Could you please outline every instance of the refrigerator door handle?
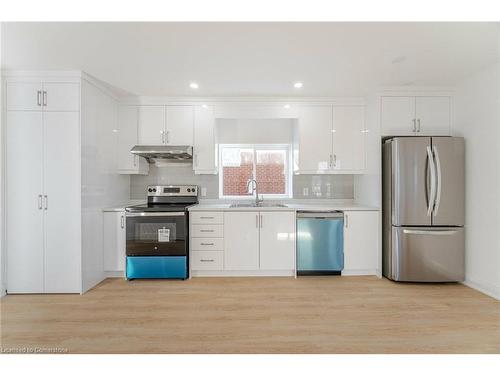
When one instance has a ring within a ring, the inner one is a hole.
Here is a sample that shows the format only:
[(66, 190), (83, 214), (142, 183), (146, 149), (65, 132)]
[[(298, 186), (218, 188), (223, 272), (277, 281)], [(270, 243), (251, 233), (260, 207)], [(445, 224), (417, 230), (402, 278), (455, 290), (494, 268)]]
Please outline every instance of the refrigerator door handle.
[(435, 217), (438, 213), (441, 198), (442, 182), (442, 178), (441, 167), (438, 150), (436, 146), (433, 146), (433, 149), (435, 158), (437, 174), (437, 178), (436, 185), (437, 185), (436, 192), (436, 196), (434, 210), (433, 214)]
[(428, 230), (430, 231), (424, 230), (416, 230), (404, 229), (403, 232), (405, 234), (425, 235), (453, 235), (457, 233), (457, 231), (455, 230)]
[(427, 153), (429, 162), (430, 172), (431, 181), (430, 186), (431, 184), (431, 189), (428, 202), (427, 215), (427, 216), (431, 216), (433, 209), (436, 197), (436, 167), (435, 167), (433, 154), (430, 146), (427, 146)]

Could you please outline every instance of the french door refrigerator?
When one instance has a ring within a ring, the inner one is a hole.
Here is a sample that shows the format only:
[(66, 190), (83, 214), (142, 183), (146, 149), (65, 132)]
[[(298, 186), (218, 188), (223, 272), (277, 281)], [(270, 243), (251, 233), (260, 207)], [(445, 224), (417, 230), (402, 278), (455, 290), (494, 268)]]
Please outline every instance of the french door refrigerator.
[(455, 137), (394, 137), (383, 142), (383, 275), (391, 280), (414, 282), (448, 282), (464, 280), (464, 214), (465, 188), (464, 173), (465, 155), (463, 138)]

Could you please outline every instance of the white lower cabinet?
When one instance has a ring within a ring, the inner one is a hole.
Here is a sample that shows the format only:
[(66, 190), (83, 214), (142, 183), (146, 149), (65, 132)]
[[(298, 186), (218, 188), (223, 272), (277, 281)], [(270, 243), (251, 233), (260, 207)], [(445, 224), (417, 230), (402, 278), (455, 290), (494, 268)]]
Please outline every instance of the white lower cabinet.
[(260, 270), (293, 270), (295, 267), (295, 216), (294, 212), (260, 212)]
[(253, 211), (251, 212), (224, 212), (225, 233), (224, 242), (224, 270), (259, 270), (259, 212)]
[(104, 212), (103, 217), (104, 234), (103, 239), (104, 257), (103, 262), (105, 271), (112, 272), (121, 272), (125, 271), (126, 247), (126, 241), (125, 210), (121, 211), (116, 211)]
[(379, 262), (380, 255), (379, 246), (379, 211), (344, 211), (344, 266), (343, 275), (375, 275), (380, 273)]
[(224, 268), (224, 217), (223, 212), (190, 212), (190, 269), (195, 272), (200, 271), (222, 271)]

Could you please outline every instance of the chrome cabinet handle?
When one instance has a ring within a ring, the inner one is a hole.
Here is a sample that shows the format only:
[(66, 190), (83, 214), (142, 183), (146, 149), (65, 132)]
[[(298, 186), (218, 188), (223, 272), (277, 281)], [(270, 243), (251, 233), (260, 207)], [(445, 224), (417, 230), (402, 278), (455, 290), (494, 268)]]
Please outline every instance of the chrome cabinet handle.
[(171, 142), (169, 140), (169, 132), (167, 129), (166, 136), (166, 143), (167, 143)]
[(48, 210), (48, 195), (44, 195), (45, 203), (45, 210)]
[(133, 155), (133, 164), (135, 168), (136, 166), (136, 159), (137, 155)]
[(200, 262), (214, 262), (214, 259), (200, 259)]
[(46, 108), (47, 104), (47, 91), (43, 91), (43, 106), (45, 106)]
[(42, 208), (42, 195), (40, 195), (42, 194), (38, 195), (38, 209), (41, 210)]
[(348, 215), (346, 214), (344, 215), (345, 221), (344, 220), (345, 224), (345, 228), (348, 228), (349, 224)]
[(214, 243), (199, 243), (203, 246), (214, 246)]
[(260, 228), (264, 227), (263, 226), (263, 217), (264, 216), (260, 215)]
[(414, 119), (412, 120), (413, 124), (413, 131), (415, 134), (416, 130), (416, 119)]
[(256, 228), (259, 228), (259, 215), (256, 215)]
[(37, 92), (37, 105), (40, 106), (41, 106), (41, 92), (39, 89)]
[(420, 119), (417, 119), (417, 124), (418, 124), (417, 128), (417, 132), (420, 132), (421, 128), (420, 130), (421, 126), (420, 123)]
[(213, 230), (205, 230), (201, 229), (200, 232), (207, 232), (210, 233), (215, 231)]
[(212, 216), (208, 217), (210, 216), (201, 216), (200, 219), (214, 219), (214, 217)]
[(121, 228), (124, 228), (125, 226), (125, 217), (122, 215), (120, 218), (121, 224)]
[(333, 154), (333, 165), (336, 169), (337, 163), (337, 158), (336, 154)]
[(198, 164), (198, 154), (195, 154), (195, 165), (197, 168)]
[(165, 143), (164, 138), (164, 131), (160, 131), (161, 137), (161, 143), (164, 144)]
[(332, 168), (333, 164), (333, 156), (331, 153), (330, 156), (329, 167)]

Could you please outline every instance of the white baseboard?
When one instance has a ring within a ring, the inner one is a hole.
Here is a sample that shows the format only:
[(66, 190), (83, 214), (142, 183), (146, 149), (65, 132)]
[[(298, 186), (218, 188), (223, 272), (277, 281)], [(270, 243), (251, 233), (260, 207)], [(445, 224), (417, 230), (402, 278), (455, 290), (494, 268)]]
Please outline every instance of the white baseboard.
[(478, 282), (469, 278), (463, 282), (461, 283), (482, 293), (498, 300), (500, 300), (500, 287), (493, 284), (486, 284)]
[(123, 271), (104, 271), (104, 277), (107, 278), (125, 278), (125, 272)]
[(267, 277), (274, 277), (272, 276), (281, 277), (295, 277), (295, 270), (260, 271), (262, 270), (252, 271), (226, 271), (228, 270), (221, 271), (195, 270), (191, 270), (191, 276), (194, 277)]
[(351, 270), (347, 270), (343, 269), (341, 273), (342, 276), (376, 276), (381, 277), (379, 276), (380, 272), (379, 271), (374, 269)]

